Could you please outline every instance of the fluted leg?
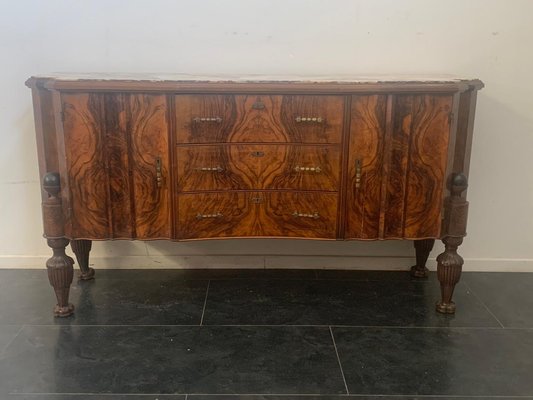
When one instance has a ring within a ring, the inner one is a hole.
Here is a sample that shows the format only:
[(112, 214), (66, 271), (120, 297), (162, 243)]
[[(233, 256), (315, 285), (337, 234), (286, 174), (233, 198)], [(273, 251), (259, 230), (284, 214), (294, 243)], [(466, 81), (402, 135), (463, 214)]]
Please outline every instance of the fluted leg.
[(57, 300), (57, 304), (54, 308), (54, 315), (57, 317), (66, 317), (72, 315), (74, 311), (74, 306), (69, 303), (69, 294), (70, 288), (73, 278), (73, 268), (74, 260), (65, 253), (65, 248), (68, 244), (70, 240), (63, 238), (47, 239), (47, 245), (53, 249), (53, 255), (46, 263), (49, 281), (55, 292)]
[(89, 266), (89, 255), (92, 245), (92, 241), (88, 240), (72, 240), (70, 243), (71, 248), (75, 255), (80, 269), (79, 280), (89, 280), (94, 279), (95, 274), (95, 270)]
[(434, 239), (426, 239), (422, 240), (415, 240), (414, 244), (416, 255), (416, 265), (411, 268), (411, 275), (418, 278), (427, 278), (429, 270), (426, 266), (426, 263), (430, 253), (433, 248), (435, 241)]
[(445, 237), (443, 241), (445, 245), (445, 251), (437, 257), (437, 264), (438, 262), (437, 272), (441, 287), (441, 301), (437, 302), (436, 309), (439, 313), (451, 314), (455, 313), (455, 304), (452, 300), (455, 285), (459, 282), (463, 264), (463, 259), (457, 252), (458, 246), (463, 242), (463, 238), (459, 237)]

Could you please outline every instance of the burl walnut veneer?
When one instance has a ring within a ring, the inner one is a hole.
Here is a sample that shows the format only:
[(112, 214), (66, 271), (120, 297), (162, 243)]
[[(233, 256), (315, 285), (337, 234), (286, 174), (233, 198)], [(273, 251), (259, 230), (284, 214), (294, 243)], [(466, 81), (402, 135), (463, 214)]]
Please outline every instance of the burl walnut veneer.
[(467, 208), (466, 192), (477, 89), (484, 87), (480, 80), (448, 79), (323, 80), (214, 79), (178, 76), (158, 78), (49, 76), (29, 78), (27, 85), (32, 89), (42, 187), (44, 234), (54, 254), (46, 264), (50, 281), (57, 295), (56, 316), (69, 316), (74, 308), (68, 301), (74, 261), (64, 253), (69, 241), (81, 270), (80, 279), (92, 279), (95, 271), (88, 266), (91, 240), (127, 239), (150, 240), (154, 239), (185, 240), (213, 238), (268, 237), (346, 240), (414, 239), (417, 264), (410, 269), (415, 277), (427, 277), (426, 261), (436, 239), (442, 239), (446, 250), (437, 257), (442, 296), (436, 311), (454, 313), (453, 290), (460, 277), (463, 261), (456, 251), (466, 233)]

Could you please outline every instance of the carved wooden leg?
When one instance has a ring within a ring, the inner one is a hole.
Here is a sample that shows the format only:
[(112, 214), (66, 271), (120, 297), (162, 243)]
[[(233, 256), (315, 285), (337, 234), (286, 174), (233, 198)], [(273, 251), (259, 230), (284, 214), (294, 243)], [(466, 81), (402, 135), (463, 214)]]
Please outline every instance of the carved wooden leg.
[(47, 239), (48, 244), (53, 250), (53, 256), (47, 260), (46, 265), (48, 272), (49, 281), (54, 289), (57, 299), (57, 303), (54, 309), (54, 315), (58, 317), (66, 317), (72, 315), (74, 310), (74, 306), (68, 302), (70, 288), (73, 278), (73, 268), (74, 260), (65, 253), (65, 248), (68, 244), (70, 240), (63, 238)]
[(94, 279), (95, 274), (95, 270), (89, 266), (89, 255), (92, 245), (92, 241), (88, 240), (72, 240), (70, 243), (71, 248), (75, 255), (80, 269), (79, 280), (89, 280)]
[(434, 239), (425, 239), (423, 240), (418, 240), (414, 241), (414, 245), (416, 254), (416, 265), (411, 268), (411, 276), (419, 278), (428, 278), (429, 269), (425, 266), (430, 253), (433, 248), (435, 241)]
[(445, 200), (445, 218), (443, 222), (443, 242), (445, 246), (445, 251), (437, 257), (437, 273), (441, 288), (441, 299), (436, 306), (436, 310), (441, 313), (450, 314), (454, 314), (456, 308), (452, 298), (454, 289), (460, 278), (463, 264), (463, 259), (457, 252), (458, 247), (462, 244), (464, 235), (466, 237), (466, 225), (468, 210), (468, 203), (462, 194), (466, 189), (468, 185), (466, 176), (462, 174), (455, 174), (450, 181), (450, 197)]
[(441, 300), (437, 303), (436, 308), (439, 313), (451, 314), (455, 313), (455, 304), (452, 300), (452, 296), (454, 291), (455, 285), (459, 282), (461, 274), (463, 262), (463, 258), (457, 253), (458, 246), (463, 242), (463, 238), (459, 237), (445, 237), (443, 241), (445, 245), (445, 251), (437, 257), (437, 264), (438, 262), (437, 273), (441, 288)]

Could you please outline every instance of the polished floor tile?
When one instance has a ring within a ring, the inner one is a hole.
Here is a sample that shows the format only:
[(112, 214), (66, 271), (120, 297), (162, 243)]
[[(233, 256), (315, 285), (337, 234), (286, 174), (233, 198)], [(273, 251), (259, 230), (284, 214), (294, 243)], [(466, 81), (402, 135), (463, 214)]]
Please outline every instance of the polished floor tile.
[(517, 396), (533, 396), (533, 330), (479, 329), (451, 329), (427, 328), (423, 329), (401, 328), (334, 328), (333, 333), (344, 373), (350, 393), (398, 395)]
[(52, 311), (56, 299), (52, 288), (46, 280), (30, 279), (16, 279), (0, 282), (0, 324), (92, 324), (109, 325), (126, 324), (149, 325), (179, 325), (200, 324), (208, 281), (194, 280), (108, 280), (104, 279), (74, 282), (72, 286), (70, 300), (76, 307), (75, 316), (62, 319), (53, 318)]
[(335, 394), (346, 393), (329, 329), (313, 327), (167, 327), (26, 326), (0, 357), (0, 376), (5, 381), (0, 384), (6, 392), (29, 393), (118, 393), (129, 394), (156, 393), (175, 394), (198, 393), (236, 393)]
[(0, 325), (0, 355), (3, 351), (11, 342), (19, 332), (21, 330), (21, 326), (13, 325)]
[(472, 290), (489, 308), (503, 325), (507, 327), (533, 328), (533, 273), (465, 273), (463, 278)]
[(461, 283), (457, 285), (455, 297), (459, 309), (454, 317), (435, 313), (435, 303), (440, 297), (440, 287), (437, 281), (393, 281), (319, 280), (281, 281), (268, 280), (258, 281), (219, 280), (211, 282), (204, 317), (204, 325), (319, 325), (388, 326), (478, 326), (495, 327), (500, 325), (482, 303)]

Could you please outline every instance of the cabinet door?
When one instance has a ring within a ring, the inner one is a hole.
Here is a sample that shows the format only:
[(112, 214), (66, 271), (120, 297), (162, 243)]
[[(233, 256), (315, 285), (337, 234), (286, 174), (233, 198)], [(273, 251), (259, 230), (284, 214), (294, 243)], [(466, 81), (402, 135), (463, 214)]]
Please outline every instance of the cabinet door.
[(63, 128), (64, 135), (67, 183), (68, 191), (67, 230), (68, 235), (75, 238), (169, 238), (171, 234), (170, 213), (168, 137), (165, 96), (140, 94), (102, 94), (75, 93), (61, 95), (64, 119)]
[(352, 100), (348, 168), (345, 237), (350, 238), (373, 239), (404, 238), (409, 239), (439, 237), (441, 225), (441, 213), (450, 134), (450, 117), (453, 101), (453, 95), (427, 94), (423, 95), (375, 95), (353, 96)]

